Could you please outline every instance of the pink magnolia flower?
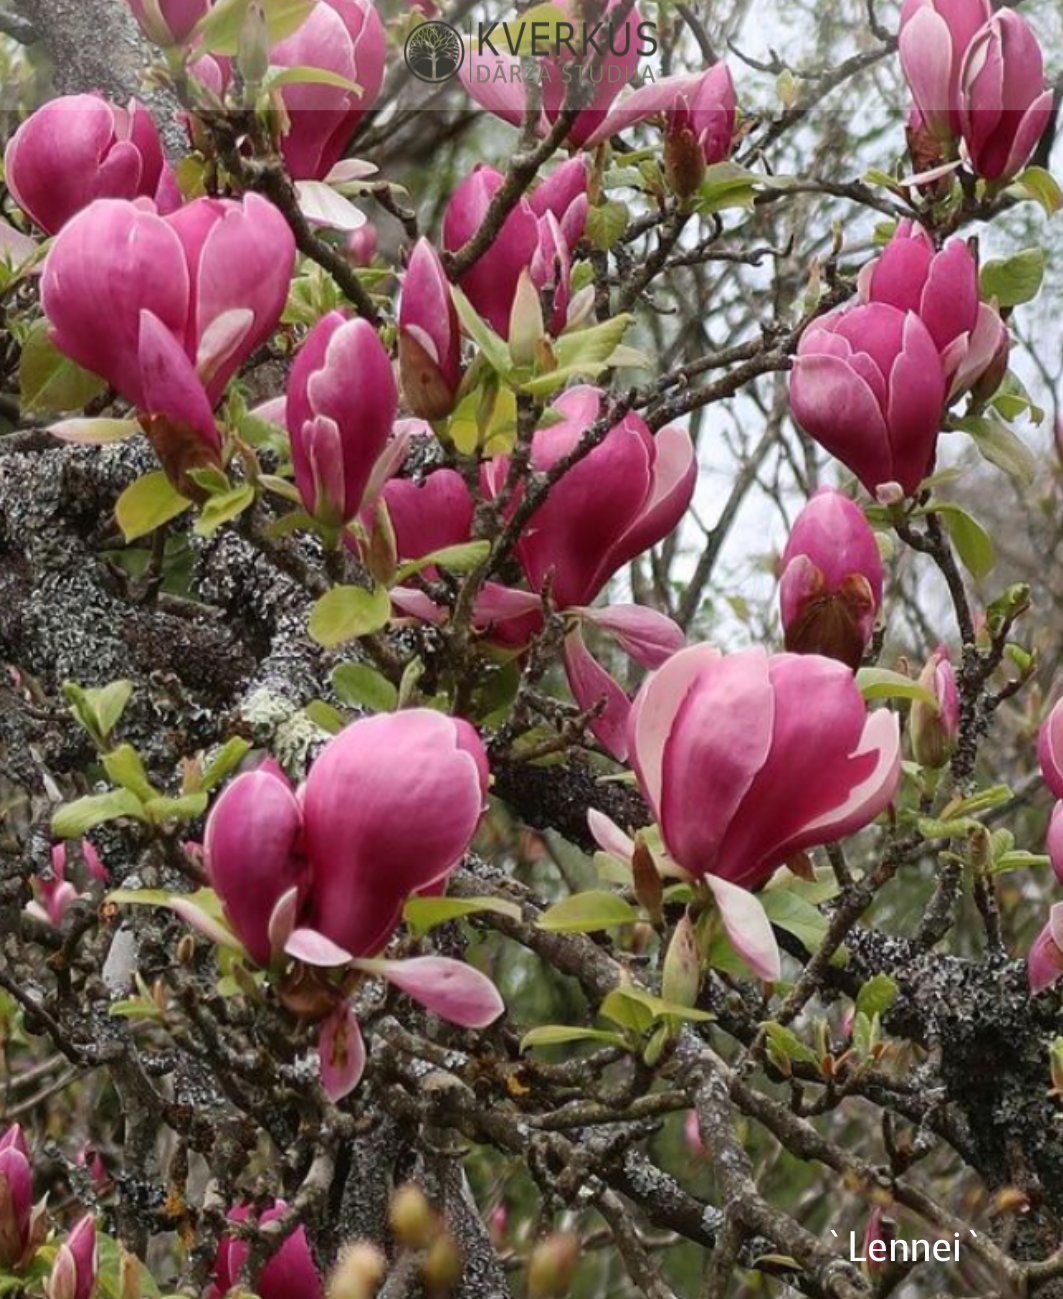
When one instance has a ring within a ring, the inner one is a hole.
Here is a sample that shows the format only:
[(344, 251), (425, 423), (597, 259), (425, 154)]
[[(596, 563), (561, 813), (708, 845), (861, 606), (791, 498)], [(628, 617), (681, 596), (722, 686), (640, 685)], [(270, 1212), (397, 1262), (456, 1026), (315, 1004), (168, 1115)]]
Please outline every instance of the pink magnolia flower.
[(270, 64), (279, 67), (310, 67), (335, 73), (362, 87), (360, 94), (339, 87), (311, 84), (284, 86), (281, 95), (291, 127), (281, 140), (281, 150), (293, 178), (323, 180), (341, 157), (357, 126), (375, 101), (383, 85), (387, 43), (383, 26), (372, 0), (321, 0), (294, 34), (277, 45), (270, 53)]
[[(255, 1289), (261, 1299), (323, 1299), (324, 1288), (312, 1256), (305, 1228), (299, 1227), (287, 1237), (280, 1248), (261, 1271)], [(237, 1283), (249, 1249), (249, 1243), (227, 1235), (219, 1247), (214, 1273), (214, 1283), (208, 1293), (208, 1299), (223, 1299)], [(285, 1201), (279, 1199), (274, 1206), (262, 1213), (258, 1221), (264, 1225), (282, 1216), (289, 1209)], [(231, 1209), (227, 1217), (234, 1222), (244, 1222), (250, 1215), (250, 1209), (244, 1205)]]
[(694, 193), (701, 181), (705, 168), (729, 157), (733, 145), (737, 121), (737, 104), (732, 77), (726, 63), (717, 63), (704, 72), (665, 78), (655, 83), (649, 83), (613, 104), (604, 120), (586, 143), (590, 147), (639, 123), (658, 118), (663, 121), (665, 134), (665, 158), (674, 187), (682, 194)]
[(471, 536), (474, 511), (473, 498), (462, 476), (453, 469), (441, 468), (428, 474), (419, 482), (406, 478), (391, 478), (380, 493), (387, 506), (396, 538), (398, 557), (403, 560), (417, 559), (439, 550), (467, 542)]
[(1063, 801), (1058, 801), (1055, 805), (1050, 819), (1046, 845), (1052, 867), (1058, 881), (1063, 884)]
[[(584, 145), (602, 122), (606, 110), (638, 68), (640, 45), (638, 31), (641, 21), (637, 6), (632, 6), (622, 26), (613, 26), (611, 16), (620, 0), (610, 0), (600, 20), (588, 20), (586, 58), (582, 47), (583, 19), (567, 0), (558, 7), (571, 15), (575, 30), (571, 49), (562, 50), (560, 58), (552, 56), (542, 58), (541, 96), (543, 113), (540, 129), (544, 134), (562, 111), (568, 90), (566, 66), (576, 60), (585, 64), (595, 57), (592, 42), (604, 54), (599, 68), (583, 78), (595, 87), (590, 102), (577, 116), (566, 138), (574, 148)], [(469, 48), (459, 74), (468, 93), (481, 106), (508, 123), (519, 127), (524, 119), (526, 99), (519, 56), (512, 54), (500, 25), (480, 50), (475, 43)], [(514, 46), (518, 21), (510, 20)], [(573, 83), (577, 75), (568, 72)]]
[(1027, 972), (1031, 991), (1036, 994), (1055, 984), (1063, 973), (1063, 903), (1057, 903), (1052, 906), (1049, 919), (1031, 948), (1027, 957)]
[(930, 657), (919, 678), (919, 683), (932, 694), (936, 702), (935, 706), (918, 699), (912, 702), (909, 724), (913, 755), (921, 765), (936, 768), (944, 766), (954, 749), (960, 728), (960, 705), (955, 674), (949, 659), (947, 648), (939, 647)]
[(934, 340), (919, 316), (877, 301), (817, 319), (802, 334), (790, 379), (790, 397), (795, 419), (809, 435), (847, 466), (873, 495), (878, 487), (897, 483), (906, 494), (914, 493), (933, 464), (946, 394), (945, 375)]
[[(245, 359), (273, 333), (284, 307), (295, 261), (295, 239), (279, 211), (263, 198), (251, 194), (242, 201), (199, 199), (167, 217), (128, 201), (99, 200), (73, 218), (57, 236), (44, 267), (41, 294), (52, 340), (64, 354), (105, 379), (146, 417), (192, 433), (202, 446), (216, 453), (220, 442), (211, 410)], [(100, 327), (100, 302), (107, 302), (107, 329)], [(166, 447), (155, 443), (166, 466)]]
[(28, 1149), (21, 1128), (16, 1124), (8, 1128), (0, 1139), (0, 1266), (6, 1271), (15, 1270), (28, 1259), (43, 1236), (43, 1225), (33, 1206), (33, 1178)]
[[(522, 196), (503, 224), (501, 232), (487, 252), (459, 279), (460, 286), (481, 316), (504, 338), (509, 338), (518, 286), (526, 270), (535, 290), (552, 289), (553, 311), (547, 324), (550, 332), (557, 336), (566, 325), (570, 303), (571, 251), (582, 235), (587, 215), (587, 170), (583, 159), (573, 159), (561, 166), (529, 196)], [(443, 218), (444, 247), (454, 253), (474, 236), (488, 214), (491, 202), (504, 181), (502, 174), (481, 164), (456, 188)]]
[(583, 235), (588, 209), (588, 164), (585, 156), (579, 155), (561, 164), (527, 196), (533, 214), (541, 220), (548, 213), (552, 213), (560, 226), (562, 234), (569, 248), (573, 249)]
[(758, 648), (726, 656), (704, 644), (677, 653), (645, 683), (633, 706), (629, 728), (630, 750), (640, 788), (659, 825), (664, 843), (673, 860), (695, 877), (717, 877), (747, 889), (756, 888), (793, 854), (849, 835), (872, 822), (892, 801), (901, 774), (898, 719), (885, 709), (869, 714), (849, 669), (834, 660), (814, 655), (768, 655)]
[(453, 410), (462, 378), (460, 330), (456, 311), (451, 298), (449, 282), (438, 255), (428, 240), (423, 238), (415, 246), (403, 281), (398, 320), (398, 347), (400, 376), (405, 404), (413, 415), (429, 420), (442, 419)]
[(352, 231), (347, 238), (347, 253), (353, 264), (358, 267), (371, 267), (377, 248), (378, 236), (376, 227), (372, 222), (368, 222)]
[(98, 198), (132, 199), (143, 197), (154, 199), (161, 213), (171, 212), (181, 205), (181, 197), (149, 111), (134, 99), (124, 109), (95, 94), (62, 97), (49, 102), (28, 118), (10, 140), (5, 155), (5, 174), (10, 189), (19, 205), (46, 234), (56, 234), (67, 221)]
[(1008, 331), (997, 309), (978, 300), (978, 263), (967, 245), (959, 240), (951, 240), (941, 252), (936, 251), (931, 235), (921, 226), (907, 219), (901, 221), (889, 245), (880, 257), (866, 265), (859, 278), (860, 301), (884, 303), (906, 312), (915, 312), (925, 324), (938, 349), (947, 380), (950, 399), (970, 390), (992, 369), (995, 376), (994, 391), (1006, 368), (1009, 345)]
[[(476, 309), (502, 338), (508, 336), (509, 318), (521, 272), (529, 266), (539, 246), (539, 221), (526, 198), (522, 197), (506, 218), (494, 243), (460, 279), (460, 285)], [(443, 223), (443, 243), (448, 251), (455, 252), (466, 244), (481, 226), (495, 194), (504, 182), (503, 175), (481, 163), (455, 189), (445, 213)]]
[(900, 62), (923, 126), (943, 144), (952, 146), (961, 133), (960, 106), (960, 77), (965, 57), (976, 35), (993, 14), (990, 0), (903, 0), (899, 44)]
[[(630, 412), (607, 433), (602, 442), (556, 482), (543, 505), (534, 512), (517, 545), (517, 555), (530, 586), (539, 593), (552, 574), (552, 597), (561, 609), (590, 605), (611, 577), (627, 562), (667, 536), (677, 524), (691, 501), (697, 472), (696, 457), (687, 431), (678, 427), (667, 427), (654, 436), (640, 417)], [(553, 405), (561, 420), (534, 433), (531, 458), (533, 470), (546, 472), (573, 449), (585, 431), (596, 422), (602, 407), (602, 393), (597, 388), (582, 386), (567, 390)], [(497, 457), (483, 467), (483, 490), (491, 498), (500, 494), (510, 467), (507, 457)]]
[(341, 312), (333, 311), (315, 325), (297, 355), (288, 383), (286, 414), (297, 486), (308, 511), (324, 523), (337, 527), (355, 517), (360, 510), (376, 464), (387, 447), (397, 409), (398, 397), (390, 360), (372, 325), (361, 319), (347, 320)]
[(199, 21), (206, 14), (212, 0), (128, 0), (130, 7), (147, 37), (154, 42), (163, 46), (180, 44), (186, 41)]
[(1044, 781), (1057, 798), (1063, 799), (1063, 698), (1052, 709), (1042, 724), (1038, 737), (1038, 757)]
[(97, 1266), (96, 1224), (93, 1216), (86, 1216), (79, 1221), (60, 1246), (46, 1285), (47, 1299), (92, 1299), (96, 1287)]
[(211, 883), (221, 899), (234, 932), (257, 964), (265, 967), (281, 950), (294, 922), (294, 901), (307, 870), (301, 853), (303, 825), (302, 811), (287, 779), (276, 764), (266, 762), (256, 771), (243, 773), (228, 785), (214, 806), (207, 823), (204, 846), (207, 870)]
[(383, 947), (397, 924), (407, 897), (446, 878), (467, 850), (483, 809), (488, 777), (486, 756), (477, 734), (469, 724), (426, 709), (414, 709), (357, 721), (329, 742), (312, 767), (303, 796), (304, 842), (310, 877), (300, 925), (316, 931), (354, 957), (370, 955)]
[[(271, 67), (320, 69), (361, 87), (360, 94), (343, 86), (308, 82), (286, 85), (278, 91), (284, 110), (280, 150), (293, 180), (324, 180), (339, 161), (350, 139), (382, 89), (386, 57), (386, 41), (383, 26), (372, 0), (319, 0), (296, 32), (269, 51)], [(208, 55), (192, 64), (192, 73), (218, 95), (224, 95), (233, 79), (229, 60)]]
[(51, 880), (37, 879), (35, 883), (40, 899), (31, 901), (26, 908), (28, 913), (56, 928), (60, 927), (67, 912), (79, 896), (77, 889), (66, 878), (66, 843), (54, 844), (51, 851)]
[(795, 522), (781, 560), (780, 604), (787, 651), (827, 655), (856, 670), (872, 637), (875, 620), (883, 602), (883, 566), (876, 538), (859, 507), (834, 489), (825, 486), (813, 496)]
[(1052, 116), (1053, 93), (1045, 84), (1042, 53), (1037, 40), (1024, 18), (1013, 9), (1003, 9), (992, 16), (972, 41), (963, 64), (960, 80), (960, 124), (964, 143), (974, 170), (987, 181), (1004, 182), (1018, 174), (1028, 161)]

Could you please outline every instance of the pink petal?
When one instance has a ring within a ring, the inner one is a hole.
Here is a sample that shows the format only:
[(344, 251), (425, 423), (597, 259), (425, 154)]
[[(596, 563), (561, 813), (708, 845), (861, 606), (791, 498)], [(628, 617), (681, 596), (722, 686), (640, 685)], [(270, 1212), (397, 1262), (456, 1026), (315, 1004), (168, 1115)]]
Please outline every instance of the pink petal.
[(781, 975), (781, 958), (773, 930), (762, 905), (757, 897), (747, 890), (710, 873), (703, 877), (713, 895), (729, 938), (738, 953), (758, 977), (768, 982), (777, 982)]
[(390, 982), (429, 1010), (452, 1023), (469, 1028), (484, 1028), (496, 1020), (505, 1011), (505, 1005), (494, 984), (487, 976), (464, 962), (437, 956), (425, 956), (403, 961), (356, 961), (356, 967), (378, 975)]
[(338, 1102), (355, 1089), (364, 1073), (366, 1061), (366, 1049), (357, 1018), (349, 1004), (345, 1004), (327, 1018), (321, 1026), (318, 1042), (318, 1052), (321, 1081), (326, 1093), (333, 1102)]
[(152, 415), (164, 416), (184, 424), (197, 431), (209, 446), (220, 449), (220, 438), (207, 395), (192, 364), (174, 336), (151, 311), (144, 310), (141, 315), (138, 355), (142, 388), (142, 408)]
[(308, 965), (323, 968), (337, 968), (349, 965), (354, 958), (352, 954), (316, 930), (305, 928), (296, 928), (289, 933), (284, 945), (284, 950), (287, 955)]
[(603, 608), (578, 608), (572, 611), (580, 616), (583, 621), (592, 623), (612, 635), (626, 652), (639, 663), (651, 669), (659, 668), (674, 654), (685, 647), (685, 637), (678, 625), (659, 611), (640, 605), (611, 605)]
[(631, 701), (618, 683), (589, 652), (577, 627), (566, 636), (564, 646), (564, 662), (566, 674), (573, 695), (580, 708), (586, 710), (605, 699), (605, 709), (589, 723), (590, 730), (610, 755), (620, 762), (626, 761), (628, 750), (627, 726)]
[(627, 834), (609, 817), (597, 809), (591, 807), (588, 811), (588, 826), (595, 841), (602, 850), (623, 862), (630, 862), (635, 850), (634, 840)]

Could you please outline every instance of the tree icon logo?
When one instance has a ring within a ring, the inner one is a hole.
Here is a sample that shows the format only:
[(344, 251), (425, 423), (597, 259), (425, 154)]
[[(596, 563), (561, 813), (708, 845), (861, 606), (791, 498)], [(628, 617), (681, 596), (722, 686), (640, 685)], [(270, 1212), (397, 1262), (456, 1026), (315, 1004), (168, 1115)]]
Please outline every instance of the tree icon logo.
[(414, 76), (427, 83), (442, 83), (453, 77), (461, 67), (465, 54), (464, 44), (458, 31), (446, 22), (434, 20), (421, 23), (407, 37), (404, 52), (406, 64)]

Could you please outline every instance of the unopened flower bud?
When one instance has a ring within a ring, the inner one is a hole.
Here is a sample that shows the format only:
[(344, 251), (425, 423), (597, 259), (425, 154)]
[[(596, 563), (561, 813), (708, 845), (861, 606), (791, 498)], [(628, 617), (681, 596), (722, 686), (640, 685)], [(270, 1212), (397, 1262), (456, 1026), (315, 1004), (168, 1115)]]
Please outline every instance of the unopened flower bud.
[(701, 980), (700, 960), (692, 924), (688, 915), (684, 915), (676, 926), (664, 960), (662, 976), (662, 994), (665, 1000), (685, 1007), (693, 1007), (696, 1003)]
[(663, 884), (651, 851), (640, 834), (636, 837), (632, 860), (634, 891), (639, 902), (654, 925), (661, 923), (663, 898)]
[(453, 1292), (461, 1280), (464, 1262), (460, 1248), (449, 1234), (444, 1233), (438, 1236), (430, 1246), (421, 1269), (421, 1277), (428, 1295), (435, 1299), (442, 1299)]
[(675, 194), (680, 198), (687, 198), (696, 193), (704, 178), (706, 170), (705, 155), (700, 141), (695, 131), (688, 126), (682, 126), (667, 133), (664, 154), (666, 176)]
[(369, 1242), (358, 1242), (344, 1250), (330, 1279), (327, 1292), (327, 1299), (372, 1299), (377, 1293), (386, 1273), (386, 1259), (382, 1252)]
[(81, 1219), (70, 1233), (66, 1241), (60, 1246), (46, 1286), (47, 1299), (91, 1299), (96, 1285), (97, 1260), (95, 1220), (90, 1216)]
[(381, 585), (388, 589), (394, 582), (398, 561), (398, 550), (396, 536), (386, 502), (382, 496), (376, 503), (366, 559), (368, 569), (373, 578)]
[(412, 1249), (426, 1249), (438, 1233), (438, 1220), (423, 1192), (415, 1185), (410, 1183), (398, 1188), (392, 1199), (390, 1209), (390, 1224), (397, 1239), (402, 1245)]
[(527, 1277), (527, 1299), (566, 1299), (579, 1259), (579, 1242), (576, 1236), (568, 1232), (555, 1232), (536, 1246), (529, 1261)]
[(259, 86), (267, 75), (270, 64), (270, 42), (265, 13), (262, 0), (251, 0), (240, 35), (237, 58), (238, 66), (245, 82), (250, 86)]
[(533, 366), (538, 356), (540, 343), (546, 336), (541, 301), (529, 270), (525, 268), (520, 275), (510, 315), (509, 332), (509, 347), (511, 356), (515, 365), (528, 368)]
[(932, 654), (919, 678), (919, 683), (934, 696), (935, 704), (919, 699), (913, 702), (910, 715), (909, 730), (914, 758), (923, 767), (942, 768), (949, 760), (959, 734), (960, 708), (955, 676), (945, 649), (940, 648)]

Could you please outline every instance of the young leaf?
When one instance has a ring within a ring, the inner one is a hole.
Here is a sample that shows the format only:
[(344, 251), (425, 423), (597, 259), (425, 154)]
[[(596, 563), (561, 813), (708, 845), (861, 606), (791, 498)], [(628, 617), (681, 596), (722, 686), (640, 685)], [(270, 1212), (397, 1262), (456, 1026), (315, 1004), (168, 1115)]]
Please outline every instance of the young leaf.
[(65, 839), (80, 838), (95, 826), (123, 817), (128, 817), (143, 821), (148, 820), (145, 808), (140, 799), (126, 789), (117, 789), (101, 794), (89, 795), (61, 807), (52, 815), (51, 830), (54, 837)]
[(539, 920), (538, 927), (545, 930), (561, 932), (591, 933), (633, 923), (639, 919), (639, 912), (627, 902), (616, 894), (600, 890), (592, 890), (575, 894), (551, 906)]
[(128, 543), (148, 534), (190, 508), (193, 503), (178, 493), (162, 470), (146, 474), (129, 485), (122, 493), (115, 506), (116, 519)]
[(325, 648), (331, 648), (346, 641), (378, 631), (387, 624), (391, 610), (390, 599), (386, 588), (378, 587), (371, 591), (361, 587), (340, 585), (333, 588), (315, 602), (310, 614), (309, 631), (312, 638)]
[(961, 507), (951, 502), (932, 501), (927, 508), (940, 515), (952, 539), (959, 557), (965, 568), (977, 579), (982, 579), (990, 573), (995, 565), (995, 550), (990, 536), (978, 521)]
[(932, 693), (925, 687), (901, 673), (886, 669), (874, 667), (860, 668), (856, 674), (856, 683), (866, 701), (884, 698), (918, 700), (936, 708), (938, 703)]
[(206, 502), (194, 527), (195, 535), (202, 537), (210, 537), (225, 523), (237, 517), (253, 504), (255, 497), (255, 489), (249, 484), (245, 483), (212, 497)]
[(491, 897), (473, 898), (443, 897), (424, 897), (414, 896), (407, 901), (404, 908), (403, 919), (415, 937), (420, 937), (443, 923), (468, 916), (488, 912), (503, 915), (519, 923), (522, 913), (518, 904)]
[(341, 702), (352, 707), (365, 707), (376, 713), (395, 711), (398, 701), (398, 689), (378, 671), (368, 665), (356, 663), (344, 663), (336, 667), (331, 674), (331, 685)]
[(1045, 250), (1034, 246), (1001, 259), (991, 259), (983, 264), (980, 275), (980, 290), (982, 298), (988, 300), (995, 299), (1001, 308), (1013, 307), (1033, 300), (1040, 292), (1045, 266)]
[(877, 974), (863, 984), (857, 996), (856, 1011), (871, 1017), (875, 1015), (885, 1015), (895, 1003), (899, 994), (898, 986), (892, 978), (884, 974)]
[(80, 410), (107, 389), (106, 382), (75, 364), (60, 352), (49, 336), (46, 323), (42, 319), (30, 330), (23, 347), (18, 371), (19, 375), (21, 405), (26, 414), (37, 415)]
[(1036, 458), (1027, 446), (1001, 418), (991, 411), (988, 415), (967, 418), (960, 422), (959, 427), (969, 434), (983, 458), (1007, 474), (1022, 486), (1027, 487), (1033, 484), (1037, 468)]
[(539, 1047), (560, 1045), (578, 1041), (595, 1041), (623, 1049), (627, 1046), (625, 1038), (620, 1034), (606, 1030), (560, 1025), (547, 1025), (530, 1030), (521, 1040), (519, 1048), (522, 1054), (532, 1047)]
[[(240, 40), (248, 15), (250, 0), (218, 0), (199, 23), (193, 36), (193, 41), (198, 40), (205, 52), (233, 58), (239, 52)], [(269, 45), (273, 47), (300, 28), (312, 11), (314, 0), (261, 0), (267, 26)]]

